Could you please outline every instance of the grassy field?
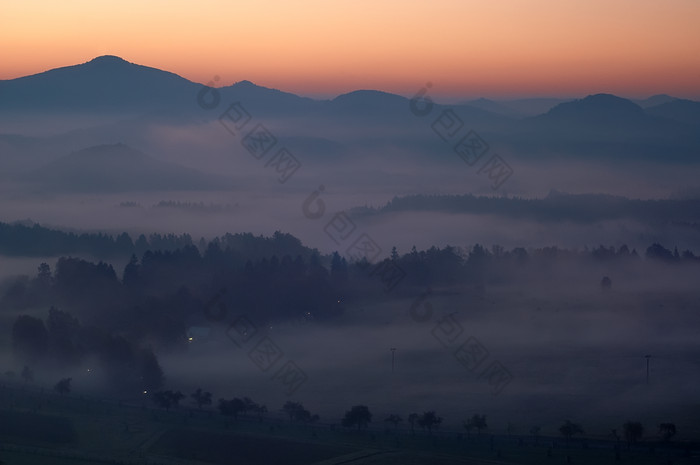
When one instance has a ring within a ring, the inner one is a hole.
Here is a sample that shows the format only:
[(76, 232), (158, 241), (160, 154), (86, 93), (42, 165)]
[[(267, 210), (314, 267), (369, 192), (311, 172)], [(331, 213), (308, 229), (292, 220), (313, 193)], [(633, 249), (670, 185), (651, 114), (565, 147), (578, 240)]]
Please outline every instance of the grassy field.
[(659, 443), (641, 445), (629, 451), (625, 445), (620, 448), (620, 460), (616, 460), (613, 442), (588, 438), (575, 440), (566, 448), (561, 438), (540, 438), (537, 445), (527, 436), (465, 436), (456, 432), (440, 431), (430, 435), (424, 432), (378, 428), (360, 432), (345, 430), (327, 425), (297, 425), (273, 416), (262, 421), (250, 418), (235, 420), (224, 417), (213, 411), (181, 408), (168, 412), (136, 405), (126, 405), (99, 399), (57, 395), (13, 386), (0, 389), (0, 461), (5, 464), (40, 464), (44, 465), (83, 464), (236, 464), (337, 465), (344, 464), (367, 465), (383, 464), (410, 465), (579, 463), (584, 464), (699, 464), (700, 460), (683, 447), (661, 447)]

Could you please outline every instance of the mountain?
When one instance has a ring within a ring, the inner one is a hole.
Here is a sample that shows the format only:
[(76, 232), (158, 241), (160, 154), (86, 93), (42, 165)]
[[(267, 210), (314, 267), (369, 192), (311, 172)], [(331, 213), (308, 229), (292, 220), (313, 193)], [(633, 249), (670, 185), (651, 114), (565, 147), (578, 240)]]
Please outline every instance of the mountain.
[(647, 98), (639, 100), (635, 100), (634, 102), (643, 108), (647, 108), (678, 100), (674, 97), (670, 96), (666, 94), (658, 94)]
[(626, 99), (609, 94), (598, 94), (568, 102), (559, 104), (540, 117), (546, 120), (578, 124), (601, 125), (638, 122), (644, 120), (645, 116), (644, 110), (638, 105)]
[[(232, 103), (237, 101), (244, 102), (247, 110), (251, 112), (251, 116), (285, 116), (303, 114), (320, 109), (321, 102), (308, 98), (298, 96), (294, 94), (257, 85), (245, 79), (230, 86), (218, 88), (222, 98), (222, 107), (217, 116)], [(201, 85), (197, 85), (197, 93), (201, 89)], [(188, 96), (193, 103), (193, 96)]]
[(665, 103), (647, 108), (645, 113), (670, 119), (695, 125), (700, 125), (700, 102), (681, 99), (675, 99)]
[(691, 126), (649, 113), (632, 101), (609, 94), (597, 94), (569, 102), (559, 104), (544, 114), (517, 121), (501, 134), (501, 142), (512, 152), (543, 158), (576, 157), (587, 160), (597, 159), (609, 162), (645, 159), (668, 162), (700, 162), (700, 132)]
[[(54, 153), (66, 153), (117, 139), (149, 150), (160, 158), (174, 160), (198, 148), (196, 137), (184, 137), (191, 131), (209, 127), (221, 128), (217, 121), (237, 101), (249, 115), (246, 133), (261, 124), (292, 151), (315, 159), (336, 160), (340, 158), (393, 154), (427, 161), (450, 159), (441, 155), (452, 151), (459, 138), (471, 130), (476, 132), (497, 152), (527, 157), (569, 156), (612, 160), (640, 158), (669, 161), (697, 161), (700, 153), (700, 134), (695, 125), (698, 120), (698, 103), (661, 95), (639, 103), (664, 102), (645, 109), (635, 102), (609, 94), (598, 94), (571, 101), (542, 98), (499, 101), (480, 99), (467, 104), (443, 105), (435, 104), (430, 115), (420, 117), (410, 112), (410, 98), (374, 90), (360, 90), (343, 94), (331, 100), (316, 100), (243, 81), (213, 90), (169, 72), (135, 64), (113, 56), (102, 56), (83, 64), (55, 69), (34, 75), (0, 82), (0, 125), (8, 133), (35, 135), (41, 118), (44, 127), (71, 120), (68, 116), (76, 115), (75, 130), (35, 141), (0, 137), (0, 145), (10, 152), (0, 154), (0, 168), (19, 170), (27, 159), (34, 168), (54, 158)], [(437, 132), (445, 129), (446, 120), (438, 120), (450, 108), (455, 115), (453, 140), (448, 141)], [(163, 134), (163, 128), (183, 136), (182, 143), (167, 146), (155, 134)], [(204, 91), (214, 106), (201, 105)], [(207, 137), (206, 142), (214, 145), (216, 133)], [(231, 138), (228, 143), (241, 143)]]
[(24, 175), (22, 180), (31, 183), (40, 191), (83, 192), (115, 192), (171, 190), (206, 190), (231, 189), (231, 184), (226, 178), (207, 174), (172, 163), (157, 160), (141, 152), (121, 143), (91, 147), (71, 153)]
[(149, 67), (131, 63), (115, 56), (102, 56), (82, 64), (54, 69), (33, 75), (10, 80), (0, 81), (0, 111), (12, 110), (17, 111), (38, 111), (43, 110), (67, 112), (84, 111), (90, 112), (158, 109), (175, 107), (193, 99), (200, 86), (172, 73)]

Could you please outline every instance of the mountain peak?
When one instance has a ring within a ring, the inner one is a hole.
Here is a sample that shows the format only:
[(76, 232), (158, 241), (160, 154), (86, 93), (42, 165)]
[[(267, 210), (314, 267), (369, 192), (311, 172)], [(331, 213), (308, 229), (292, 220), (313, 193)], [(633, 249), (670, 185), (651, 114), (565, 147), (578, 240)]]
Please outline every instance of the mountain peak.
[(89, 61), (89, 63), (128, 63), (128, 62), (120, 57), (113, 55), (104, 55), (96, 57)]
[(606, 124), (611, 121), (626, 121), (630, 118), (642, 118), (644, 115), (643, 109), (638, 105), (626, 99), (610, 94), (605, 94), (601, 93), (588, 96), (584, 98), (560, 104), (551, 109), (546, 115), (547, 116), (559, 119), (576, 120), (583, 120), (597, 123), (598, 124)]
[(128, 65), (134, 65), (120, 57), (112, 55), (105, 55), (96, 57), (89, 61), (83, 64), (92, 67), (114, 67)]

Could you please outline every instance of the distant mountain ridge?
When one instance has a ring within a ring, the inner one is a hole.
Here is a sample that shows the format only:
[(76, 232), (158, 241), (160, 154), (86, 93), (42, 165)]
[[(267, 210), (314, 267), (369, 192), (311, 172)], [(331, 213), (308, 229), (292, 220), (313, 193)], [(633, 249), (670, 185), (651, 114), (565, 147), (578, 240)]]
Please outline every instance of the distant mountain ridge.
[[(647, 159), (684, 162), (700, 162), (700, 103), (660, 94), (638, 102), (608, 94), (597, 94), (570, 101), (542, 98), (497, 102), (481, 99), (463, 104), (447, 105), (434, 104), (430, 117), (418, 117), (410, 111), (410, 98), (376, 90), (359, 90), (346, 93), (329, 100), (317, 100), (262, 86), (243, 80), (232, 85), (213, 89), (166, 71), (134, 64), (115, 56), (101, 56), (83, 64), (54, 69), (30, 76), (0, 82), (0, 121), (13, 121), (17, 114), (28, 114), (29, 118), (73, 113), (92, 115), (123, 115), (139, 122), (127, 128), (116, 124), (103, 128), (87, 128), (79, 135), (87, 141), (82, 147), (112, 140), (123, 130), (136, 133), (150, 124), (191, 125), (209, 121), (215, 122), (232, 103), (239, 102), (255, 123), (274, 120), (307, 151), (332, 154), (401, 151), (433, 160), (445, 159), (433, 154), (451, 150), (456, 141), (445, 144), (437, 134), (437, 118), (448, 109), (455, 113), (463, 131), (475, 130), (490, 144), (498, 140), (498, 151), (540, 158), (568, 156), (614, 160)], [(8, 152), (21, 153), (23, 143), (16, 138), (0, 138)], [(198, 98), (207, 92), (216, 104), (207, 109)], [(532, 108), (547, 110), (532, 117)], [(334, 136), (327, 135), (325, 128), (331, 128)], [(323, 146), (314, 150), (321, 140)]]
[[(129, 62), (117, 56), (106, 55), (97, 57), (85, 63), (52, 69), (44, 72), (9, 80), (0, 80), (0, 112), (10, 110), (54, 109), (59, 110), (84, 110), (131, 109), (149, 104), (153, 108), (171, 108), (186, 104), (191, 105), (194, 96), (202, 88), (202, 84), (193, 82), (174, 73)], [(243, 80), (229, 86), (224, 86), (217, 89), (224, 97), (235, 98), (244, 95), (265, 105), (292, 106), (298, 105), (307, 110), (314, 106), (321, 108), (329, 105), (343, 109), (370, 111), (378, 106), (383, 108), (406, 104), (408, 98), (378, 90), (358, 90), (339, 95), (332, 100), (315, 100), (279, 90), (259, 86), (247, 80)], [(486, 99), (478, 99), (451, 106), (460, 107), (465, 106), (507, 116), (527, 115), (522, 106), (537, 103), (541, 109), (549, 108), (557, 114), (566, 114), (569, 102), (560, 99), (536, 98), (497, 102)], [(667, 95), (656, 95), (644, 100), (638, 100), (639, 105), (618, 97), (617, 108), (621, 109), (626, 105), (629, 111), (632, 106), (650, 108), (678, 100)], [(607, 94), (597, 94), (580, 100), (592, 107)]]

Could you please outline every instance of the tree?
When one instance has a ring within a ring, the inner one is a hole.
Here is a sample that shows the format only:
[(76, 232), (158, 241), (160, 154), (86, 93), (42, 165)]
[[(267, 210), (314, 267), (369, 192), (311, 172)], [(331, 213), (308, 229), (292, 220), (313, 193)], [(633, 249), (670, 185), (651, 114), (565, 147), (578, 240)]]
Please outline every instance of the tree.
[[(308, 410), (304, 408), (302, 404), (297, 402), (287, 401), (284, 405), (282, 409), (285, 413), (287, 413), (291, 421), (295, 421), (305, 423), (313, 423), (319, 420), (319, 415), (312, 415)], [(261, 412), (260, 407), (256, 409), (260, 415), (267, 412), (267, 408), (263, 406), (261, 407), (265, 410)]]
[(474, 427), (473, 422), (470, 420), (465, 420), (467, 421), (463, 421), (463, 426), (467, 433), (467, 437), (469, 438), (471, 431)]
[(418, 419), (418, 425), (422, 428), (427, 428), (430, 434), (432, 434), (432, 429), (439, 426), (442, 422), (442, 418), (436, 415), (435, 411), (425, 411)]
[[(268, 411), (267, 407), (265, 405), (255, 404), (253, 411), (257, 416), (261, 422), (264, 416)], [(309, 422), (314, 422), (318, 420), (319, 419), (318, 415), (314, 415), (309, 418)]]
[(603, 291), (607, 291), (611, 290), (612, 286), (612, 282), (610, 278), (608, 276), (604, 276), (602, 279), (600, 284)]
[(302, 404), (297, 402), (287, 401), (283, 406), (282, 410), (289, 416), (290, 422), (295, 420), (302, 416), (303, 416), (303, 411), (305, 410)]
[(26, 384), (27, 383), (33, 382), (34, 378), (34, 374), (32, 370), (27, 366), (25, 365), (22, 371), (21, 376)]
[(122, 281), (123, 285), (129, 287), (136, 285), (139, 281), (140, 266), (138, 262), (138, 259), (135, 254), (132, 254), (130, 260), (125, 267), (123, 272)]
[(668, 442), (676, 433), (676, 427), (674, 423), (661, 423), (659, 426), (659, 431), (662, 435), (665, 442)]
[(647, 258), (662, 260), (667, 261), (674, 261), (674, 254), (669, 250), (665, 248), (659, 243), (655, 243), (648, 247), (645, 254)]
[(43, 262), (39, 265), (37, 274), (36, 281), (40, 291), (46, 291), (50, 289), (52, 282), (52, 275), (50, 267), (47, 263)]
[(235, 419), (237, 419), (239, 414), (245, 411), (246, 407), (245, 403), (242, 399), (238, 398), (234, 398), (230, 400), (220, 399), (218, 407), (222, 415), (227, 416), (231, 416)]
[(390, 256), (391, 260), (395, 261), (399, 259), (400, 258), (396, 247), (392, 247), (392, 248)]
[(342, 421), (342, 426), (347, 427), (357, 426), (358, 431), (362, 428), (366, 427), (371, 421), (372, 415), (367, 406), (361, 405), (356, 405), (346, 412), (344, 417)]
[(77, 365), (84, 354), (79, 343), (81, 326), (78, 320), (67, 312), (59, 310), (53, 306), (49, 308), (49, 313), (46, 324), (49, 340), (49, 353), (53, 361), (65, 365)]
[(17, 355), (23, 359), (32, 362), (37, 362), (42, 360), (47, 353), (48, 345), (48, 333), (42, 320), (26, 315), (20, 315), (15, 321), (12, 331), (12, 337), (13, 347)]
[(331, 277), (333, 281), (337, 284), (344, 282), (348, 279), (348, 269), (346, 260), (342, 257), (341, 257), (336, 250), (332, 255), (331, 262)]
[(154, 393), (152, 399), (153, 402), (160, 407), (165, 409), (167, 412), (172, 407), (176, 407), (179, 405), (179, 401), (185, 396), (179, 391), (174, 392), (171, 390), (164, 391), (159, 391)]
[(55, 384), (54, 389), (57, 392), (61, 395), (68, 394), (71, 390), (71, 382), (72, 378), (64, 378)]
[(201, 410), (202, 406), (207, 405), (212, 405), (212, 392), (204, 392), (201, 388), (197, 388), (195, 392), (191, 394), (191, 396), (199, 409)]
[(138, 370), (138, 374), (143, 385), (144, 390), (153, 390), (162, 388), (164, 377), (163, 371), (154, 353), (149, 347), (145, 349), (141, 349), (137, 352), (136, 359)]
[(644, 429), (641, 422), (637, 422), (627, 421), (623, 426), (624, 436), (628, 443), (628, 448), (632, 445), (636, 443), (642, 437)]
[(565, 437), (567, 449), (568, 445), (570, 439), (576, 434), (583, 434), (583, 428), (578, 424), (574, 423), (567, 419), (564, 424), (559, 428), (560, 433)]
[(415, 431), (414, 429), (419, 417), (420, 416), (416, 413), (410, 413), (408, 417), (408, 422), (409, 422), (411, 426), (411, 431), (413, 435)]
[(466, 422), (464, 422), (464, 427), (469, 432), (472, 428), (477, 430), (479, 436), (482, 430), (487, 429), (488, 426), (486, 420), (486, 415), (475, 414)]
[(394, 425), (395, 429), (397, 428), (399, 423), (403, 421), (401, 417), (399, 415), (395, 414), (391, 414), (383, 421), (390, 423)]

